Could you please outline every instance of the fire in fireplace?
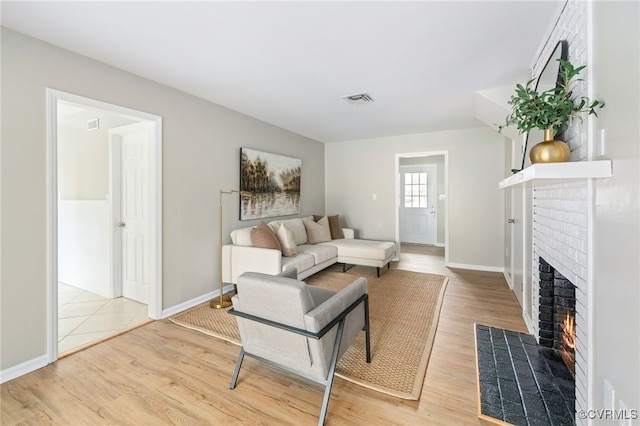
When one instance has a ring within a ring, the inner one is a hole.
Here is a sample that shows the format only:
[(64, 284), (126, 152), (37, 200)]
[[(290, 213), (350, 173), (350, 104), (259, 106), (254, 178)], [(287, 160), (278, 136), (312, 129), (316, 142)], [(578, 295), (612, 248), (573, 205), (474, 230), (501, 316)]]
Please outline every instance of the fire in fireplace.
[(575, 316), (568, 308), (562, 326), (563, 333), (560, 348), (562, 359), (569, 370), (575, 377), (575, 341), (576, 337), (575, 324)]

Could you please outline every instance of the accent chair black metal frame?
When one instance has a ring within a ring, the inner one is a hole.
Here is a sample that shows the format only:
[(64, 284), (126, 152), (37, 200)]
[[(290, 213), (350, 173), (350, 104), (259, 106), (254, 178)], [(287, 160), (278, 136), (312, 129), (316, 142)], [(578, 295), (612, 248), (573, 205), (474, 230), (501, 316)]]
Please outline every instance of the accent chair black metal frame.
[(245, 355), (253, 358), (283, 370), (300, 376), (325, 386), (325, 390), (320, 414), (318, 422), (319, 426), (323, 425), (326, 417), (330, 394), (333, 382), (335, 370), (338, 361), (338, 357), (346, 316), (358, 306), (364, 302), (365, 326), (363, 329), (366, 335), (366, 362), (371, 363), (369, 312), (368, 294), (364, 294), (344, 310), (320, 331), (315, 333), (244, 313), (230, 308), (229, 313), (248, 320), (254, 321), (312, 339), (319, 340), (332, 329), (337, 325), (338, 327), (334, 344), (328, 375), (326, 379), (322, 380), (297, 371), (291, 368), (245, 351), (243, 345), (239, 355), (233, 377), (230, 384), (230, 389), (235, 389), (237, 381)]

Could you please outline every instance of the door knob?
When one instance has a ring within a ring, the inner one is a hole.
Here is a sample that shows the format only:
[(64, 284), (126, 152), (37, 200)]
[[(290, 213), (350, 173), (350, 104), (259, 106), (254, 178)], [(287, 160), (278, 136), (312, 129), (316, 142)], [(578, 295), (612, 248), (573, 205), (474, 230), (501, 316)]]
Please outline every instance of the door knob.
[(123, 228), (127, 225), (123, 222), (118, 222), (117, 225), (118, 227)]
[(513, 224), (517, 221), (514, 219), (508, 219), (507, 222), (511, 224)]

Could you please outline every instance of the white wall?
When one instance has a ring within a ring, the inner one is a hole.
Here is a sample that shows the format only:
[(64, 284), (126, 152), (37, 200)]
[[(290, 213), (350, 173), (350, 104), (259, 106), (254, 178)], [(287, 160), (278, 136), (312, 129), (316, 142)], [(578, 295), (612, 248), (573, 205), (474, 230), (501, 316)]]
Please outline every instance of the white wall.
[(111, 206), (106, 200), (59, 200), (58, 205), (58, 281), (106, 297), (111, 297), (110, 268), (110, 216)]
[[(65, 200), (104, 200), (109, 191), (109, 142), (108, 129), (132, 123), (135, 121), (104, 111), (83, 110), (73, 114), (58, 117), (58, 184), (59, 198)], [(95, 131), (87, 131), (87, 119), (99, 118), (100, 128)]]
[(604, 380), (608, 381), (616, 391), (616, 409), (621, 408), (620, 401), (629, 409), (640, 410), (640, 171), (640, 4), (636, 2), (599, 2), (593, 2), (594, 32), (593, 60), (594, 96), (607, 102), (596, 122), (595, 134), (599, 135), (602, 128), (606, 133), (606, 148), (603, 156), (596, 155), (596, 159), (605, 158), (613, 160), (613, 178), (596, 181), (595, 189), (593, 293), (594, 297), (595, 389), (595, 408), (611, 408), (604, 405), (605, 395)]
[[(217, 203), (219, 190), (237, 188), (239, 184), (239, 147), (246, 147), (302, 158), (301, 216), (324, 212), (324, 145), (320, 143), (181, 92), (3, 28), (2, 33), (2, 117), (1, 201), (2, 215), (0, 369), (5, 370), (43, 357), (46, 353), (47, 333), (47, 260), (46, 256), (47, 224), (46, 93), (47, 87), (157, 115), (163, 116), (163, 308), (167, 309), (209, 293), (217, 288), (218, 260)], [(237, 201), (227, 203), (223, 233), (227, 242), (229, 230), (241, 226), (249, 226), (257, 221), (239, 223)]]
[[(346, 225), (358, 229), (362, 238), (395, 241), (395, 154), (420, 153), (434, 151), (449, 151), (449, 263), (496, 270), (503, 270), (503, 224), (504, 220), (503, 195), (496, 184), (503, 179), (504, 159), (504, 138), (492, 129), (478, 128), (359, 140), (326, 145), (326, 203), (327, 213), (340, 213)], [(374, 193), (378, 196), (376, 201), (371, 199)]]

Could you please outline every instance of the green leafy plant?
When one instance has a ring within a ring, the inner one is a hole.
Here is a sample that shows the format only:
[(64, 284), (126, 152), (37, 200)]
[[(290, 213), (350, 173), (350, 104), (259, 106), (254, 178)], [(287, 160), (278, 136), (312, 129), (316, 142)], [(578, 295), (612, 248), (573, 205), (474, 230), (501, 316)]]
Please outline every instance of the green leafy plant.
[(542, 130), (552, 128), (556, 132), (565, 126), (570, 119), (576, 117), (582, 120), (581, 114), (586, 113), (597, 116), (596, 109), (604, 107), (604, 102), (597, 100), (591, 100), (587, 97), (572, 98), (572, 93), (576, 82), (583, 80), (576, 77), (586, 66), (574, 67), (569, 61), (558, 59), (560, 63), (560, 80), (556, 87), (539, 93), (535, 88), (535, 79), (531, 79), (524, 86), (520, 84), (516, 85), (515, 95), (512, 95), (508, 103), (512, 106), (511, 113), (506, 117), (505, 124), (499, 126), (499, 131), (510, 125), (514, 125), (523, 132), (528, 132), (535, 128)]

